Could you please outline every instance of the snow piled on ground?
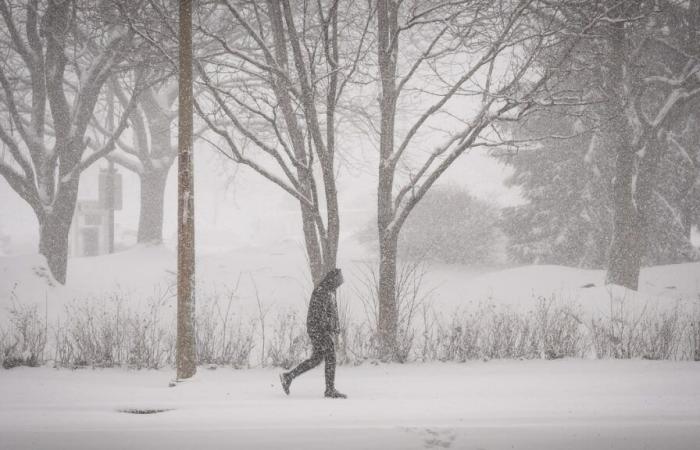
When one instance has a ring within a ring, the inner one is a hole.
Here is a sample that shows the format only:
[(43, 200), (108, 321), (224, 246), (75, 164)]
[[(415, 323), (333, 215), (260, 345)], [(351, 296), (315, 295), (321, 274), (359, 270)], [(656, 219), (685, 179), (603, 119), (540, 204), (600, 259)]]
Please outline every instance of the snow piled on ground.
[[(609, 310), (612, 298), (623, 298), (632, 304), (658, 307), (675, 306), (679, 300), (693, 304), (700, 300), (700, 262), (642, 268), (639, 292), (604, 285), (604, 271), (542, 265), (524, 266), (502, 270), (438, 264), (427, 265), (423, 288), (435, 310), (447, 312), (477, 304), (489, 303), (515, 308), (531, 308), (541, 297), (581, 305), (586, 312), (604, 312)], [(174, 251), (158, 246), (140, 246), (127, 251), (110, 255), (69, 259), (68, 284), (63, 287), (51, 279), (43, 257), (39, 255), (0, 257), (0, 311), (4, 311), (12, 299), (25, 303), (36, 303), (49, 308), (49, 316), (62, 309), (65, 303), (74, 299), (105, 298), (117, 293), (136, 304), (143, 304), (145, 298), (163, 296), (174, 289), (176, 257)], [(304, 310), (312, 286), (303, 249), (298, 243), (287, 241), (273, 247), (254, 247), (202, 255), (197, 258), (197, 290), (205, 296), (214, 293), (228, 294), (235, 291), (236, 307), (249, 313), (256, 312), (259, 299), (267, 308)], [(341, 291), (341, 298), (348, 303), (352, 312), (361, 313), (362, 307), (357, 299), (372, 261), (357, 256), (339, 261), (348, 281)]]
[[(322, 399), (323, 370), (315, 370), (295, 381), (289, 398), (282, 393), (275, 371), (258, 369), (238, 371), (230, 369), (207, 370), (201, 367), (194, 379), (169, 389), (170, 371), (15, 369), (0, 372), (0, 449), (159, 449), (226, 448), (259, 449), (285, 448), (304, 449), (402, 449), (445, 448), (472, 449), (643, 449), (695, 449), (700, 435), (700, 364), (690, 362), (553, 360), (473, 362), (463, 364), (373, 365), (339, 368), (337, 386), (351, 397), (347, 400)], [(163, 409), (168, 411), (149, 415), (118, 412), (131, 409)]]
[[(274, 369), (200, 369), (196, 377), (174, 388), (166, 387), (174, 372), (109, 369), (55, 370), (47, 367), (0, 370), (0, 450), (47, 449), (187, 449), (198, 448), (403, 449), (435, 448), (484, 449), (696, 449), (700, 432), (700, 362), (586, 359), (413, 364), (345, 366), (338, 368), (338, 387), (351, 396), (346, 402), (322, 399), (323, 371), (318, 369), (295, 381), (290, 398), (282, 394)], [(531, 308), (541, 297), (576, 303), (588, 313), (609, 311), (613, 298), (627, 298), (631, 307), (673, 307), (683, 301), (695, 306), (700, 298), (700, 263), (643, 268), (639, 293), (604, 286), (604, 272), (553, 266), (530, 266), (497, 270), (439, 265), (428, 266), (424, 287), (434, 308), (445, 313), (487, 302), (509, 308)], [(52, 280), (41, 256), (0, 257), (0, 321), (14, 301), (46, 308), (49, 321), (74, 299), (101, 301), (118, 292), (126, 301), (141, 304), (151, 296), (171, 296), (175, 277), (175, 253), (163, 247), (139, 247), (115, 255), (70, 259), (68, 285), (60, 286)], [(197, 263), (199, 293), (235, 291), (236, 308), (254, 312), (259, 298), (267, 307), (304, 309), (311, 288), (302, 247), (288, 242), (274, 248), (250, 248), (199, 256)], [(358, 257), (340, 261), (349, 281), (342, 291), (343, 300), (357, 307), (358, 286), (369, 262)], [(157, 414), (129, 414), (118, 411), (132, 409), (165, 409)]]

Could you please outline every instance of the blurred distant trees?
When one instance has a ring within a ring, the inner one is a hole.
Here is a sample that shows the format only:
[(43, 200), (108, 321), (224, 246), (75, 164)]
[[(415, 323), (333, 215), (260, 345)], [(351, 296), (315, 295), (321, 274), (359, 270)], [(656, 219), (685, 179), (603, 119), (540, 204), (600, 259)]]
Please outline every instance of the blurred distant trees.
[(496, 263), (498, 259), (498, 248), (501, 236), (499, 225), (499, 213), (497, 206), (475, 197), (465, 190), (458, 187), (447, 186), (432, 189), (408, 218), (399, 236), (399, 256), (406, 259), (422, 261), (426, 260), (454, 264), (480, 265)]
[[(401, 260), (420, 262), (429, 261), (449, 264), (486, 265), (501, 262), (500, 249), (503, 237), (499, 225), (500, 212), (497, 206), (475, 197), (463, 188), (448, 185), (435, 187), (427, 194), (424, 201), (418, 204), (402, 229), (399, 237), (398, 254)], [(359, 241), (370, 248), (376, 248), (376, 222), (368, 225), (358, 236)]]
[[(107, 155), (108, 159), (137, 174), (140, 181), (140, 207), (137, 239), (138, 243), (162, 243), (165, 186), (169, 172), (177, 156), (176, 148), (173, 138), (177, 115), (176, 101), (178, 93), (176, 81), (169, 77), (143, 89), (129, 115), (129, 121), (132, 139), (130, 143), (123, 139), (118, 140), (116, 148)], [(114, 81), (110, 84), (108, 98), (104, 103), (115, 102), (124, 109), (128, 104), (128, 96), (120, 83)], [(105, 136), (111, 133), (97, 118), (93, 123), (93, 128)]]

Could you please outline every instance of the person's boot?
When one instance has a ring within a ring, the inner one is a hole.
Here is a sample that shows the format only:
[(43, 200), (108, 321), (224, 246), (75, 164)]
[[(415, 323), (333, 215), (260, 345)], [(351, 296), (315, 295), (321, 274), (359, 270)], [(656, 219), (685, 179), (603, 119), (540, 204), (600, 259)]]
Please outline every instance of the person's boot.
[(332, 389), (326, 389), (324, 396), (327, 398), (335, 398), (346, 399), (347, 397), (348, 396), (338, 391), (334, 388), (330, 388)]
[(290, 386), (292, 381), (292, 377), (287, 373), (281, 373), (279, 376), (282, 386), (283, 389), (286, 395), (289, 395), (290, 391)]

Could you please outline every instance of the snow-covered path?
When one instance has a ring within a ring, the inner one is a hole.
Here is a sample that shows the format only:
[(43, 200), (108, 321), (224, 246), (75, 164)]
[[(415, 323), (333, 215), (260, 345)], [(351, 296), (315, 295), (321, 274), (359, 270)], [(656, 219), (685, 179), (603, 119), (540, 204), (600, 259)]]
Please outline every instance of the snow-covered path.
[[(391, 365), (341, 367), (338, 372), (338, 388), (352, 396), (347, 401), (322, 399), (322, 370), (316, 370), (295, 381), (290, 398), (282, 394), (275, 370), (201, 369), (195, 379), (171, 388), (166, 387), (173, 372), (163, 371), (16, 369), (0, 371), (0, 449), (242, 449), (273, 448), (306, 449), (418, 449), (422, 448), (497, 449), (595, 449), (696, 449), (700, 438), (700, 363), (686, 362), (565, 360), (561, 361), (497, 361), (460, 364)], [(153, 415), (124, 414), (118, 410), (127, 409), (169, 409)]]

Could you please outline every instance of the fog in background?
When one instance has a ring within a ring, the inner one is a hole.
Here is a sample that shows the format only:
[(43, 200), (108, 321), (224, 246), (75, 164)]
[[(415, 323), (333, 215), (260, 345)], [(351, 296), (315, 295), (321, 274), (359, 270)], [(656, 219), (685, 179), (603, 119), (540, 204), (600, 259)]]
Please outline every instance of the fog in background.
[[(200, 141), (195, 143), (196, 220), (197, 248), (204, 253), (223, 251), (250, 246), (270, 246), (283, 240), (302, 241), (298, 202), (247, 168), (239, 168), (206, 143)], [(341, 210), (341, 240), (350, 239), (376, 217), (376, 151), (369, 146), (350, 149), (343, 148), (339, 157), (338, 181)], [(491, 157), (482, 150), (474, 150), (472, 154), (465, 155), (447, 172), (442, 183), (463, 187), (476, 196), (497, 206), (510, 205), (521, 201), (517, 190), (505, 187), (502, 180), (511, 172), (507, 166)], [(35, 216), (28, 205), (0, 177), (0, 232), (10, 238), (5, 249), (8, 255), (29, 254), (37, 253), (38, 229)], [(123, 209), (115, 213), (115, 244), (119, 250), (135, 244), (139, 209), (138, 197), (139, 191), (138, 177), (128, 170), (117, 168), (123, 179)], [(165, 199), (164, 244), (171, 249), (176, 246), (176, 188), (177, 164), (169, 172)], [(106, 167), (107, 163), (98, 163), (81, 177), (79, 200), (97, 199), (97, 177), (100, 169)]]

